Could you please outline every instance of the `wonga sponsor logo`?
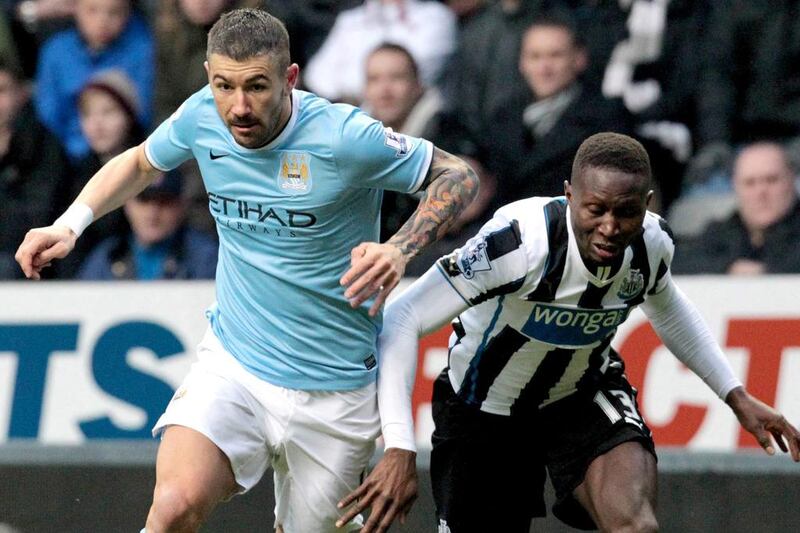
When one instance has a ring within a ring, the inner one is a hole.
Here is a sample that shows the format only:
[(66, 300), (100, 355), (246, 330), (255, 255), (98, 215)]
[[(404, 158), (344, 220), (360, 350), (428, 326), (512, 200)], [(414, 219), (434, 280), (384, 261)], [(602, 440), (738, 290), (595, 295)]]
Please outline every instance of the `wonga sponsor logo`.
[(606, 309), (592, 309), (572, 308), (547, 304), (537, 303), (527, 321), (520, 331), (526, 335), (540, 341), (561, 346), (584, 346), (601, 340), (623, 323), (629, 314), (630, 308), (626, 307), (621, 307)]

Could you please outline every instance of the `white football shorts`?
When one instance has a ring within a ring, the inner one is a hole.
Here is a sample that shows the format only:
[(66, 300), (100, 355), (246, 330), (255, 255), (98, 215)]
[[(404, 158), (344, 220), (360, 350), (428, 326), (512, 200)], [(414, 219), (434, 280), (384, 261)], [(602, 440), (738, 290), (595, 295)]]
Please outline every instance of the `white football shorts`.
[[(155, 437), (169, 425), (181, 425), (202, 433), (224, 452), (229, 459), (236, 480), (243, 493), (256, 485), (268, 467), (273, 467), (276, 504), (276, 524), (282, 525), (286, 533), (341, 531), (333, 525), (342, 513), (336, 506), (339, 500), (357, 487), (373, 453), (380, 426), (375, 383), (353, 391), (308, 391), (289, 389), (269, 384), (250, 373), (224, 348), (210, 327), (198, 347), (198, 359), (153, 429)], [(361, 516), (351, 522), (352, 531), (362, 526)]]

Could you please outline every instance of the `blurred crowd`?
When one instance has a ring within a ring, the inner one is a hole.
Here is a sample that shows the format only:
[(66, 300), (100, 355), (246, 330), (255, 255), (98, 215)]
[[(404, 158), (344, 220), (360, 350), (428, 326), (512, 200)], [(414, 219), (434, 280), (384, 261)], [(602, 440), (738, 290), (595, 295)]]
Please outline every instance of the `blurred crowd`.
[[(599, 131), (616, 131), (638, 137), (652, 157), (657, 201), (650, 207), (673, 224), (678, 242), (674, 272), (747, 274), (800, 272), (800, 219), (796, 175), (800, 152), (800, 0), (361, 0), (2, 0), (0, 16), (0, 280), (22, 277), (12, 257), (28, 228), (50, 224), (105, 162), (139, 142), (207, 80), (204, 68), (206, 33), (223, 11), (239, 7), (263, 7), (284, 21), (290, 34), (293, 60), (301, 66), (301, 87), (332, 100), (358, 105), (396, 132), (427, 138), (442, 148), (467, 159), (480, 176), (482, 192), (451, 233), (409, 265), (408, 275), (420, 274), (441, 254), (463, 243), (500, 205), (531, 195), (561, 195), (575, 151), (584, 138)], [(89, 226), (69, 259), (54, 266), (47, 276), (58, 279), (201, 279), (213, 277), (216, 260), (214, 227), (197, 167), (188, 164), (165, 175), (126, 206)], [(383, 238), (395, 233), (417, 205), (416, 197), (386, 192), (382, 212)]]

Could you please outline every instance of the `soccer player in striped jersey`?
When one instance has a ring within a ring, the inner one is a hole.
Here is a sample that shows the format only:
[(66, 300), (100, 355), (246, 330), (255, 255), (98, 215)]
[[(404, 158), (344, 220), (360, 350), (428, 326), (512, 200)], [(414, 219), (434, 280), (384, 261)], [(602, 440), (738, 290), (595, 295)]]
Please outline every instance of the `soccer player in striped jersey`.
[[(415, 371), (418, 338), (453, 319), (448, 365), (434, 385), (433, 402), (434, 431), (431, 471), (440, 532), (529, 531), (531, 518), (546, 513), (542, 496), (546, 468), (556, 491), (555, 516), (573, 527), (611, 531), (656, 531), (656, 457), (651, 433), (637, 408), (636, 391), (625, 378), (623, 361), (610, 345), (616, 330), (634, 308), (640, 304), (666, 346), (732, 408), (739, 421), (770, 454), (775, 452), (769, 436), (796, 461), (800, 460), (800, 434), (779, 413), (746, 393), (699, 314), (671, 279), (669, 268), (674, 249), (671, 233), (664, 220), (649, 211), (651, 168), (646, 151), (635, 139), (619, 134), (603, 133), (587, 138), (577, 152), (563, 198), (529, 198), (503, 206), (467, 245), (442, 259), (388, 306), (379, 343), (379, 401), (386, 446), (414, 448), (410, 398)], [(372, 481), (399, 474), (377, 468), (350, 497), (370, 498)]]
[[(356, 487), (372, 455), (380, 427), (376, 391), (376, 344), (381, 325), (380, 306), (402, 276), (406, 264), (421, 248), (446, 232), (477, 191), (477, 178), (466, 164), (422, 139), (397, 134), (352, 106), (335, 104), (295, 88), (300, 69), (289, 60), (289, 36), (281, 22), (262, 10), (242, 9), (225, 13), (209, 32), (207, 62), (209, 84), (193, 95), (142, 144), (112, 159), (87, 184), (72, 207), (50, 227), (30, 230), (16, 256), (27, 277), (34, 279), (51, 260), (67, 255), (85, 226), (137, 194), (160, 174), (194, 157), (200, 167), (220, 241), (215, 303), (207, 312), (210, 327), (198, 348), (198, 359), (153, 430), (162, 436), (156, 463), (156, 488), (146, 527), (148, 533), (197, 530), (218, 503), (255, 485), (269, 467), (275, 472), (275, 529), (287, 533), (332, 532), (344, 510), (336, 507), (338, 500)], [(419, 208), (399, 231), (385, 243), (378, 243), (381, 191), (422, 192)], [(404, 483), (399, 506), (374, 506), (364, 532), (407, 511), (416, 491)], [(389, 449), (382, 459), (385, 468), (415, 471), (413, 452)], [(349, 531), (362, 529), (360, 520), (341, 525)], [(388, 479), (382, 490), (391, 496), (397, 487)]]

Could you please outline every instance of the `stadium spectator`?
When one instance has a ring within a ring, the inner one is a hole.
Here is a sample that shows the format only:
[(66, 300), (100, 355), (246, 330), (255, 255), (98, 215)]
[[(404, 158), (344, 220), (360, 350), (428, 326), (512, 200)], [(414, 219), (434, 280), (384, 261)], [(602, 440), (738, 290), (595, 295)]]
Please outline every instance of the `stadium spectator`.
[[(411, 400), (420, 337), (454, 320), (447, 367), (434, 383), (431, 473), (440, 531), (458, 533), (478, 531), (529, 532), (532, 517), (545, 515), (543, 492), (547, 470), (556, 493), (554, 515), (572, 527), (605, 531), (658, 531), (655, 511), (657, 487), (656, 457), (651, 433), (637, 409), (636, 391), (626, 379), (624, 362), (611, 345), (615, 330), (639, 304), (667, 347), (729, 405), (744, 429), (753, 434), (768, 454), (776, 452), (771, 438), (796, 461), (800, 461), (800, 433), (776, 411), (747, 393), (696, 309), (671, 280), (669, 265), (675, 248), (667, 224), (646, 207), (652, 196), (650, 163), (643, 146), (629, 137), (603, 132), (587, 139), (577, 151), (570, 182), (565, 184), (566, 198), (530, 198), (502, 207), (469, 244), (442, 259), (388, 306), (379, 340), (379, 402), (383, 424), (413, 440)], [(357, 497), (373, 489), (370, 476), (350, 497)], [(376, 469), (371, 476), (393, 474)]]
[(521, 37), (533, 18), (542, 11), (545, 0), (503, 0), (485, 5), (463, 21), (458, 36), (456, 51), (446, 68), (442, 88), (453, 133), (463, 139), (459, 153), (467, 154), (485, 163), (488, 142), (496, 131), (495, 122), (498, 113), (509, 101), (526, 93), (526, 87), (518, 68)]
[(760, 142), (748, 146), (737, 156), (732, 176), (737, 208), (726, 220), (712, 222), (702, 234), (679, 245), (673, 269), (676, 273), (695, 274), (701, 273), (724, 274), (800, 273), (800, 253), (796, 252), (800, 245), (800, 204), (797, 193), (795, 173), (783, 147), (775, 143)]
[(736, 148), (748, 142), (766, 139), (787, 143), (797, 138), (800, 131), (800, 72), (797, 68), (800, 57), (800, 48), (796, 44), (800, 38), (800, 4), (794, 0), (735, 0), (731, 2), (714, 2), (711, 18), (705, 30), (706, 41), (696, 49), (703, 52), (704, 61), (697, 88), (698, 99), (698, 151), (690, 166), (688, 177), (695, 182), (702, 182), (716, 175), (727, 176)]
[(0, 279), (13, 279), (22, 277), (14, 263), (14, 251), (29, 228), (45, 225), (64, 207), (57, 200), (63, 196), (69, 175), (68, 163), (59, 142), (37, 119), (28, 98), (29, 94), (28, 88), (20, 70), (0, 58), (0, 202), (2, 206), (2, 222), (0, 226)]
[(83, 280), (145, 280), (168, 279), (214, 279), (217, 261), (217, 246), (215, 241), (207, 235), (186, 226), (184, 201), (181, 195), (181, 177), (176, 170), (165, 174), (134, 198), (125, 203), (124, 212), (131, 229), (130, 234), (109, 237), (98, 244), (81, 267), (78, 277)]
[[(416, 62), (408, 50), (399, 45), (386, 43), (378, 47), (369, 54), (366, 64), (366, 82), (363, 109), (395, 132), (426, 139), (447, 150), (456, 150), (458, 140), (448, 138), (446, 130), (442, 124), (442, 97), (437, 88), (424, 86), (419, 78)], [(480, 227), (487, 209), (493, 199), (495, 188), (495, 177), (488, 174), (478, 161), (469, 158), (468, 162), (479, 177), (480, 189), (477, 197), (461, 215), (449, 232), (410, 261), (406, 270), (407, 275), (415, 276), (424, 272), (443, 253), (463, 244), (468, 236)], [(385, 191), (381, 209), (381, 240), (385, 241), (397, 232), (417, 207), (419, 201), (414, 196), (392, 191)]]
[(37, 71), (35, 101), (37, 113), (44, 124), (59, 137), (71, 158), (78, 159), (89, 153), (89, 144), (80, 131), (78, 110), (76, 105), (78, 94), (92, 75), (103, 70), (118, 68), (126, 72), (135, 84), (140, 105), (138, 116), (141, 125), (148, 125), (152, 114), (153, 50), (150, 32), (143, 18), (131, 12), (130, 0), (77, 0), (75, 14), (76, 27), (54, 35), (42, 47)]
[[(424, 140), (394, 133), (352, 106), (334, 105), (312, 94), (295, 90), (300, 68), (290, 62), (288, 33), (279, 21), (262, 10), (242, 9), (224, 14), (208, 34), (208, 85), (193, 95), (142, 144), (113, 159), (93, 177), (75, 201), (52, 226), (29, 231), (16, 256), (27, 277), (37, 279), (51, 259), (67, 256), (85, 226), (137, 194), (159, 174), (195, 156), (200, 165), (221, 240), (215, 304), (206, 312), (211, 326), (198, 349), (199, 360), (155, 427), (154, 434), (162, 434), (157, 460), (154, 497), (146, 529), (195, 531), (219, 502), (251, 488), (271, 465), (275, 470), (276, 528), (289, 532), (331, 531), (343, 512), (334, 503), (355, 487), (374, 450), (381, 427), (377, 409), (375, 341), (380, 327), (380, 307), (402, 276), (409, 258), (446, 231), (475, 194), (478, 182), (468, 165)], [(362, 532), (376, 531), (380, 522), (404, 517), (416, 496), (416, 484), (403, 476), (402, 485), (385, 478), (379, 493), (362, 500), (373, 509)], [(377, 243), (381, 189), (423, 192), (419, 208), (399, 232), (384, 244)], [(380, 464), (414, 471), (415, 453), (385, 431), (386, 450)]]
[(394, 131), (433, 140), (439, 133), (436, 120), (442, 107), (442, 96), (435, 87), (426, 87), (420, 79), (417, 63), (406, 47), (388, 42), (380, 45), (368, 54), (365, 64), (365, 87), (362, 108), (372, 116)]
[[(137, 119), (139, 104), (135, 86), (122, 70), (113, 69), (100, 72), (93, 76), (83, 88), (78, 97), (79, 121), (82, 133), (90, 146), (90, 152), (75, 164), (75, 174), (66, 198), (75, 198), (89, 180), (103, 165), (127, 149), (137, 145), (145, 138)], [(115, 210), (93, 224), (85, 231), (70, 255), (55, 265), (57, 277), (66, 279), (74, 277), (89, 253), (104, 239), (112, 236), (121, 237), (127, 233), (129, 228), (121, 210)]]
[(419, 65), (420, 77), (424, 84), (431, 85), (436, 82), (446, 61), (454, 50), (456, 38), (456, 22), (453, 13), (444, 5), (436, 1), (404, 0), (366, 0), (364, 5), (342, 12), (337, 18), (331, 31), (320, 49), (309, 61), (303, 82), (313, 92), (331, 100), (358, 103), (363, 92), (365, 83), (364, 68), (367, 56), (375, 47), (384, 42), (391, 42), (402, 45), (409, 50)]
[(572, 156), (585, 138), (600, 131), (630, 132), (631, 127), (630, 118), (619, 100), (607, 100), (597, 90), (583, 84), (579, 78), (587, 66), (588, 61), (583, 45), (579, 41), (571, 18), (560, 13), (554, 12), (538, 17), (525, 31), (519, 56), (518, 68), (526, 82), (528, 93), (506, 103), (497, 113), (488, 142), (487, 166), (498, 176), (497, 206), (530, 196), (550, 196), (562, 194), (564, 180), (570, 173)]

